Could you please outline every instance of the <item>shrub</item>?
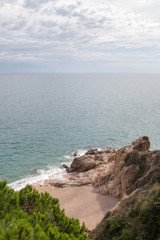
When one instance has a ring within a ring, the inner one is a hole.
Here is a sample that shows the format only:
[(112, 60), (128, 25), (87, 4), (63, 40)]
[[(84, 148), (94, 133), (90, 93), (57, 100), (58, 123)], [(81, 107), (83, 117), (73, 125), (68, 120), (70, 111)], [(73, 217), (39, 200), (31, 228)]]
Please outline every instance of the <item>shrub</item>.
[[(122, 202), (118, 209), (108, 215), (108, 217), (105, 217), (101, 224), (96, 228), (94, 235), (94, 239), (101, 240), (152, 240), (150, 239), (156, 240), (160, 240), (160, 184), (156, 184), (146, 189), (142, 192), (138, 193)], [(129, 210), (128, 212), (127, 208), (125, 212), (120, 209), (125, 208), (128, 203), (130, 204)]]
[(62, 211), (60, 208), (58, 199), (52, 198), (48, 193), (40, 194), (34, 189), (30, 186), (28, 186), (20, 191), (21, 192), (16, 192), (12, 189), (11, 189), (6, 185), (6, 181), (1, 181), (0, 184), (0, 240), (48, 240), (52, 239), (57, 240), (84, 240), (89, 239), (85, 233), (87, 229), (84, 224), (81, 227), (78, 219), (70, 218), (66, 217), (63, 209)]

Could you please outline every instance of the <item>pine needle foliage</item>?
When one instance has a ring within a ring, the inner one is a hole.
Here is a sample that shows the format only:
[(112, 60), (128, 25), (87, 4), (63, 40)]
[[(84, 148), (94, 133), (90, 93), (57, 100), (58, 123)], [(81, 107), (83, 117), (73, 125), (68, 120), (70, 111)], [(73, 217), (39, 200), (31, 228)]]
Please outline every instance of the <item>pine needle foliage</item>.
[(47, 193), (39, 193), (29, 185), (27, 186), (19, 192), (15, 192), (14, 190), (9, 188), (6, 181), (0, 181), (0, 240), (85, 240), (89, 239), (86, 233), (86, 228), (84, 224), (81, 227), (78, 219), (69, 218), (65, 215), (64, 210), (61, 210), (58, 199), (52, 197)]

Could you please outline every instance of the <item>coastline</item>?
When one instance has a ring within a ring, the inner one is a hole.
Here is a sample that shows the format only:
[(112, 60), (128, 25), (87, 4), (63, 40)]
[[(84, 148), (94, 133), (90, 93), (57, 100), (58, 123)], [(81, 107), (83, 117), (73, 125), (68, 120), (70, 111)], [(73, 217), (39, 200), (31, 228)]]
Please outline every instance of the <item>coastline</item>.
[[(52, 224), (47, 226), (51, 227), (55, 221), (55, 228), (60, 231), (64, 230), (68, 233), (78, 229), (80, 226), (80, 231), (88, 235), (88, 237), (96, 240), (105, 238), (108, 239), (116, 238), (127, 239), (131, 236), (132, 239), (138, 239), (144, 236), (150, 236), (146, 239), (159, 239), (159, 216), (160, 176), (159, 168), (160, 164), (160, 150), (150, 151), (150, 142), (148, 136), (143, 136), (133, 141), (132, 145), (124, 147), (118, 150), (110, 149), (99, 150), (96, 148), (88, 150), (83, 156), (79, 157), (75, 151), (73, 162), (69, 166), (62, 164), (66, 171), (63, 179), (59, 180), (51, 178), (41, 183), (32, 184), (33, 189), (29, 186), (16, 195), (20, 200), (16, 206), (22, 208), (25, 213), (30, 213), (32, 209), (32, 214), (39, 216), (35, 219), (44, 220), (44, 226), (46, 226), (46, 217), (50, 216), (49, 220)], [(6, 182), (1, 182), (2, 190), (8, 193), (5, 187)], [(64, 229), (57, 223), (61, 218)], [(9, 204), (15, 204), (9, 196)], [(151, 219), (148, 226), (148, 218)], [(48, 194), (37, 194), (42, 193), (48, 192)], [(143, 235), (140, 233), (143, 228)], [(8, 198), (4, 197), (4, 202)], [(40, 214), (39, 209), (42, 213), (42, 217)], [(84, 238), (83, 239), (87, 239), (85, 234)], [(15, 193), (11, 189), (11, 193)], [(79, 235), (77, 239), (81, 239)], [(64, 232), (61, 233), (64, 237)], [(53, 233), (55, 232), (53, 226)]]
[[(146, 170), (142, 165), (142, 161), (146, 161), (147, 157), (147, 153), (150, 156), (149, 150), (150, 146), (150, 142), (148, 136), (144, 136), (132, 141), (132, 145), (124, 147), (116, 151), (116, 150), (110, 148), (102, 150), (98, 150), (97, 148), (89, 149), (84, 155), (79, 157), (75, 151), (73, 163), (69, 166), (64, 164), (63, 166), (66, 170), (65, 178), (61, 181), (51, 179), (47, 181), (42, 185), (35, 185), (34, 188), (40, 192), (48, 192), (52, 197), (60, 199), (59, 200), (61, 208), (65, 210), (66, 215), (71, 218), (79, 218), (81, 225), (84, 221), (86, 226), (89, 230), (93, 230), (102, 220), (108, 211), (112, 210), (125, 195), (129, 191), (137, 189), (135, 183), (140, 180)], [(147, 163), (143, 163), (147, 167)], [(142, 159), (140, 161), (136, 159)]]
[(58, 187), (52, 186), (49, 182), (42, 185), (33, 185), (34, 188), (39, 192), (47, 192), (54, 198), (58, 198), (59, 200), (61, 209), (64, 209), (67, 216), (71, 218), (78, 218), (81, 225), (84, 221), (86, 227), (90, 230), (93, 230), (101, 221), (106, 214), (106, 213), (112, 209), (118, 204), (119, 200), (120, 199), (107, 195), (102, 195), (96, 191), (96, 187), (90, 185), (78, 186), (74, 186)]
[(137, 188), (135, 183), (140, 180), (146, 169), (142, 166), (142, 161), (146, 161), (147, 157), (147, 153), (150, 158), (150, 151), (149, 153), (150, 143), (148, 136), (144, 136), (132, 141), (132, 145), (124, 147), (118, 150), (115, 150), (111, 148), (100, 150), (96, 148), (90, 149), (82, 156), (78, 156), (77, 152), (73, 153), (74, 158), (70, 166), (63, 164), (63, 178), (57, 179), (51, 177), (43, 182), (42, 183), (38, 182), (31, 185), (39, 192), (47, 192), (54, 198), (59, 199), (61, 209), (64, 209), (67, 216), (79, 219), (81, 226), (83, 222), (89, 230), (93, 230), (102, 220), (108, 211), (110, 211), (115, 208), (120, 200), (125, 197), (126, 193), (130, 191), (134, 191)]

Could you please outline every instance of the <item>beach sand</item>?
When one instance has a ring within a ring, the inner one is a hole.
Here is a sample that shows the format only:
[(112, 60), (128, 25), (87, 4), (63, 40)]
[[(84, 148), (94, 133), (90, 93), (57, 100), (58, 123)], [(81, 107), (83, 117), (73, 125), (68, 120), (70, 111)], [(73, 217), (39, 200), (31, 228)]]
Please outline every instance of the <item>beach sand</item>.
[(79, 218), (81, 225), (84, 221), (86, 226), (89, 230), (93, 230), (101, 221), (108, 211), (115, 207), (119, 200), (108, 195), (100, 195), (93, 186), (82, 186), (70, 187), (70, 186), (62, 188), (54, 187), (48, 184), (49, 185), (35, 186), (33, 187), (40, 192), (48, 192), (52, 197), (60, 199), (59, 200), (61, 209), (65, 209), (65, 214), (69, 217)]

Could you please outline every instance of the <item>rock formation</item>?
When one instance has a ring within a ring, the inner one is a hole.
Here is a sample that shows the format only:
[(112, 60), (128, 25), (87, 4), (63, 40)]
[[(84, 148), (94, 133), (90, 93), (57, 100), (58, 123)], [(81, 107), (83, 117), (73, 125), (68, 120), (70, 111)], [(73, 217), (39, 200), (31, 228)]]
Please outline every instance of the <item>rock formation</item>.
[(109, 178), (103, 185), (103, 188), (111, 195), (123, 197), (117, 206), (112, 211), (108, 212), (101, 222), (89, 235), (93, 239), (97, 240), (110, 239), (143, 239), (148, 240), (153, 239), (158, 240), (160, 235), (160, 170), (160, 151), (149, 151), (150, 145), (148, 137), (142, 137), (132, 142), (132, 146), (123, 148), (116, 152), (114, 156), (114, 165)]
[(96, 165), (95, 156), (93, 155), (94, 156), (90, 155), (85, 155), (83, 156), (74, 158), (74, 159), (70, 167), (71, 168), (67, 168), (67, 172), (83, 172), (88, 170), (92, 168)]
[(116, 151), (112, 149), (107, 149), (99, 151), (95, 148), (96, 149), (91, 149), (83, 156), (74, 158), (74, 159), (70, 167), (66, 166), (65, 165), (67, 172), (72, 173), (65, 185), (78, 185), (91, 184), (97, 187), (97, 191), (103, 194), (107, 194), (111, 195), (115, 197), (121, 197), (148, 183), (152, 183), (160, 179), (160, 151), (149, 151), (150, 145), (149, 137), (143, 136), (132, 142), (132, 146), (126, 146)]
[[(108, 194), (114, 197), (122, 198), (119, 205), (105, 216), (101, 223), (90, 233), (90, 237), (97, 240), (110, 239), (128, 239), (131, 234), (134, 235), (129, 239), (144, 239), (148, 236), (147, 240), (152, 239), (152, 230), (155, 222), (156, 224), (156, 232), (155, 236), (158, 236), (157, 240), (159, 239), (159, 222), (160, 200), (160, 150), (150, 151), (150, 142), (148, 136), (143, 136), (132, 142), (131, 146), (126, 146), (118, 150), (108, 149), (102, 150), (100, 151), (96, 148), (88, 150), (83, 156), (79, 157), (76, 156), (70, 166), (64, 166), (69, 173), (68, 178), (65, 182), (60, 183), (50, 182), (51, 185), (60, 187), (73, 186), (88, 185), (90, 184), (94, 186), (100, 194)], [(143, 238), (141, 234), (141, 230), (144, 230), (145, 223), (144, 222), (144, 215), (148, 225), (148, 221), (151, 211), (153, 216), (149, 229), (145, 229), (146, 236)], [(144, 202), (148, 207), (146, 212), (144, 207), (143, 209), (145, 213), (141, 214), (141, 206), (144, 206)], [(110, 234), (111, 237), (106, 238), (106, 234)], [(141, 237), (135, 238), (136, 234)], [(134, 215), (136, 207), (138, 210)], [(155, 212), (157, 217), (154, 219)], [(112, 232), (112, 228), (117, 230), (113, 231)], [(126, 218), (130, 223), (126, 222)], [(140, 217), (142, 218), (140, 222)]]
[(141, 137), (138, 139), (132, 142), (132, 146), (134, 150), (141, 151), (145, 151), (150, 149), (150, 142), (148, 137), (146, 136), (142, 136), (144, 137)]

